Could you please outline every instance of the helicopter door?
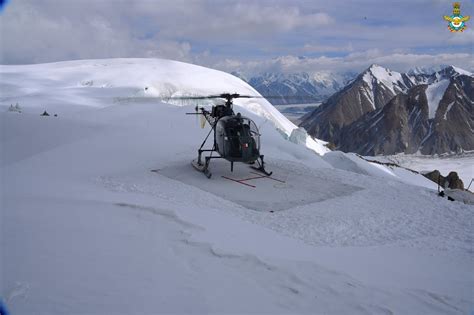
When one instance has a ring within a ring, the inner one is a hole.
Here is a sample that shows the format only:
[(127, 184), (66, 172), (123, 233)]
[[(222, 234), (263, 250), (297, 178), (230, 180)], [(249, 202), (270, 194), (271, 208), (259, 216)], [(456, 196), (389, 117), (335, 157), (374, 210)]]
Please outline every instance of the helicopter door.
[(252, 120), (248, 119), (248, 124), (250, 128), (250, 136), (252, 137), (252, 141), (253, 147), (255, 151), (260, 152), (260, 134), (258, 128), (254, 122)]
[(240, 140), (242, 148), (242, 160), (248, 162), (252, 162), (256, 160), (259, 156), (259, 137), (258, 130), (256, 126), (252, 120), (244, 118), (242, 122), (242, 128)]

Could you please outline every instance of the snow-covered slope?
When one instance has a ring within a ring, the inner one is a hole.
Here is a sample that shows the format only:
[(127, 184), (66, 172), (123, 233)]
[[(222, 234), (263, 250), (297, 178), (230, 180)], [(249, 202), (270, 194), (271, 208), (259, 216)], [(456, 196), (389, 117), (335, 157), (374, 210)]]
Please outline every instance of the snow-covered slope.
[[(423, 173), (431, 172), (434, 170), (439, 170), (443, 176), (447, 176), (452, 171), (456, 171), (463, 182), (466, 188), (474, 177), (474, 152), (467, 152), (459, 155), (444, 156), (409, 155), (403, 154), (388, 156), (379, 156), (377, 159), (383, 162), (395, 163)], [(474, 191), (474, 185), (471, 185), (469, 190)], [(370, 157), (370, 159), (374, 159), (374, 157)]]
[[(114, 103), (131, 101), (137, 98), (219, 94), (224, 92), (237, 93), (248, 95), (260, 95), (250, 86), (232, 75), (219, 71), (179, 62), (159, 59), (114, 59), (109, 61), (97, 60), (78, 61), (16, 67), (17, 66), (0, 66), (2, 81), (0, 88), (6, 92), (0, 99), (0, 103), (5, 104), (18, 102), (27, 107), (34, 106), (41, 107), (46, 101), (49, 108), (60, 111), (63, 99), (75, 105), (104, 107)], [(238, 99), (235, 103), (251, 111), (268, 119), (278, 128), (290, 136), (293, 129), (298, 128), (264, 99)], [(316, 150), (320, 154), (330, 151), (324, 146), (325, 142), (316, 140), (310, 138), (311, 148)], [(21, 91), (25, 94), (20, 97), (9, 95), (11, 85), (23, 87)], [(89, 93), (91, 89), (95, 91), (96, 98), (92, 102), (83, 100), (84, 93)], [(50, 96), (45, 100), (42, 93), (46, 88)]]
[(402, 74), (395, 71), (390, 70), (375, 64), (374, 64), (363, 74), (363, 79), (371, 88), (373, 90), (373, 83), (380, 84), (381, 88), (386, 88), (390, 90), (394, 95), (407, 90), (408, 88), (406, 84), (403, 79)]
[[(226, 161), (216, 161), (212, 166), (214, 174), (210, 181), (189, 165), (208, 129), (199, 129), (193, 117), (184, 115), (194, 106), (177, 106), (142, 97), (143, 86), (162, 91), (143, 77), (153, 77), (147, 71), (169, 73), (166, 83), (173, 85), (172, 93), (217, 93), (211, 88), (222, 83), (204, 80), (205, 75), (192, 66), (180, 64), (176, 68), (189, 67), (188, 75), (179, 82), (174, 61), (124, 60), (82, 61), (49, 65), (1, 67), (2, 93), (1, 129), (0, 133), (2, 197), (0, 240), (2, 248), (0, 294), (13, 314), (93, 314), (116, 313), (141, 314), (170, 313), (404, 313), (429, 314), (466, 313), (474, 306), (472, 268), (472, 210), (469, 206), (437, 197), (429, 181), (418, 175), (365, 162), (354, 155), (333, 152), (322, 157), (302, 146), (285, 140), (268, 119), (253, 112), (254, 105), (243, 103), (239, 110), (254, 119), (262, 131), (262, 149), (276, 180), (261, 178), (249, 181), (256, 187), (245, 186), (222, 177), (242, 178), (255, 177), (246, 165), (238, 164), (232, 174)], [(10, 102), (19, 103), (23, 113), (6, 111)], [(232, 90), (246, 87), (237, 80)], [(49, 118), (38, 115), (45, 110), (50, 113)], [(193, 79), (201, 79), (200, 90)]]
[(289, 104), (305, 104), (323, 101), (329, 96), (343, 88), (348, 81), (355, 76), (351, 73), (337, 73), (326, 71), (318, 71), (316, 72), (284, 73), (264, 73), (251, 76), (238, 72), (233, 72), (234, 75), (243, 79), (263, 95), (274, 96), (271, 100), (272, 104), (278, 105)]
[(428, 118), (431, 119), (435, 118), (436, 113), (440, 102), (450, 82), (450, 79), (443, 79), (438, 82), (428, 85), (425, 92), (426, 94), (428, 105)]

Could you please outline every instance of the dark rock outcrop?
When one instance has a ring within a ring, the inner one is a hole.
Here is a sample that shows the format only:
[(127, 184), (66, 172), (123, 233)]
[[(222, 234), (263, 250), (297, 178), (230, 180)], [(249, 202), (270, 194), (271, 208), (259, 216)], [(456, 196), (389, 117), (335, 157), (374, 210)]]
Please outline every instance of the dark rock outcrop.
[(340, 91), (332, 96), (324, 103), (312, 112), (304, 116), (300, 125), (306, 129), (309, 134), (326, 141), (330, 141), (339, 147), (340, 142), (340, 134), (343, 128), (351, 124), (366, 114), (382, 108), (395, 96), (413, 86), (413, 82), (408, 77), (381, 67), (377, 65), (373, 65), (360, 74), (355, 80)]
[[(353, 83), (334, 95), (324, 104), (311, 113), (304, 116), (301, 125), (313, 136), (334, 143), (337, 149), (347, 152), (354, 152), (364, 155), (407, 153), (438, 154), (449, 152), (460, 152), (474, 149), (474, 77), (463, 70), (453, 67), (447, 67), (428, 78), (424, 77), (419, 80), (404, 75), (391, 73), (394, 79), (390, 79), (390, 71), (372, 67), (359, 76)], [(368, 81), (373, 78), (372, 84)], [(417, 84), (422, 81), (426, 83)]]
[(442, 176), (438, 170), (434, 170), (434, 171), (427, 173), (423, 174), (423, 176), (440, 185), (440, 186), (444, 188), (457, 189), (464, 190), (464, 185), (462, 181), (459, 177), (457, 173), (453, 171), (449, 173), (446, 177)]
[(434, 119), (430, 121), (430, 131), (427, 135), (425, 140), (420, 144), (420, 151), (424, 154), (438, 154), (448, 152), (460, 152), (474, 149), (474, 77), (466, 75), (457, 75), (452, 78), (438, 106)]
[(458, 172), (451, 171), (446, 178), (446, 182), (448, 183), (448, 188), (453, 189), (457, 189), (464, 190), (464, 185), (462, 181), (459, 177), (457, 173)]

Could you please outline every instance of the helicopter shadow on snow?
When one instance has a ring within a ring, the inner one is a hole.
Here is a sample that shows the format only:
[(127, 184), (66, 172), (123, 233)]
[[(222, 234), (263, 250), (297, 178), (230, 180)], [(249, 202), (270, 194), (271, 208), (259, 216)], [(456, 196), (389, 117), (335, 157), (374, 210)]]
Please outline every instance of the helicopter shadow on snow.
[(221, 160), (216, 160), (212, 165), (212, 176), (209, 180), (201, 173), (196, 171), (189, 162), (189, 160), (176, 161), (175, 163), (160, 169), (157, 173), (169, 178), (200, 189), (222, 198), (238, 204), (246, 208), (257, 211), (271, 212), (282, 211), (297, 207), (325, 201), (334, 198), (351, 194), (363, 188), (343, 183), (336, 178), (332, 178), (327, 172), (311, 169), (301, 164), (280, 160), (271, 159), (267, 165), (274, 173), (269, 177), (253, 169), (248, 165), (241, 163), (236, 163), (232, 173), (228, 162)]

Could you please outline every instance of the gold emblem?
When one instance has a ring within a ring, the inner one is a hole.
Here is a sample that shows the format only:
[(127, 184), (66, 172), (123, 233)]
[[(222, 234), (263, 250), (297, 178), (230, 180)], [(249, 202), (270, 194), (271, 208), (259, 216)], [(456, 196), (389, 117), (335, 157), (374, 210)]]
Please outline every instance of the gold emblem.
[(454, 2), (453, 5), (453, 14), (450, 16), (444, 16), (444, 19), (449, 22), (448, 27), (448, 29), (452, 32), (462, 32), (465, 30), (467, 26), (465, 22), (469, 20), (471, 16), (463, 16), (461, 15), (460, 4), (459, 2)]

